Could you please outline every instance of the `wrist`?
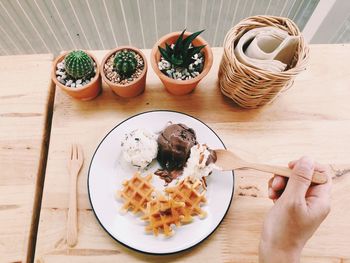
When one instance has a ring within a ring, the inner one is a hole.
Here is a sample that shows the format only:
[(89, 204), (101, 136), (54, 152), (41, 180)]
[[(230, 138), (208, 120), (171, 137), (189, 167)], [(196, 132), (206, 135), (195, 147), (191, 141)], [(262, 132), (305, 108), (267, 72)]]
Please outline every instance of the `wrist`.
[(269, 243), (263, 241), (263, 240), (260, 242), (259, 249), (259, 262), (262, 263), (295, 263), (299, 263), (300, 261), (301, 250), (303, 249), (297, 246), (289, 247), (284, 247), (274, 246)]

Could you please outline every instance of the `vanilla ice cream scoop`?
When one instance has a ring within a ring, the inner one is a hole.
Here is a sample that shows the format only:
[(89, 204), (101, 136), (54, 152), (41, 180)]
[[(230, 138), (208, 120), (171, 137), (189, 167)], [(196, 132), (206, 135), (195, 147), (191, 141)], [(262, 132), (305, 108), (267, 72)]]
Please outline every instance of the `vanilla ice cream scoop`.
[(147, 130), (141, 129), (137, 129), (127, 134), (126, 134), (124, 139), (121, 144), (122, 148), (122, 155), (125, 161), (126, 161), (132, 165), (142, 169), (146, 168), (156, 157), (158, 152), (157, 135)]
[(215, 163), (216, 159), (216, 155), (214, 151), (210, 150), (206, 145), (202, 145), (198, 144), (191, 148), (190, 156), (187, 162), (183, 172), (183, 176), (185, 177), (189, 177), (201, 179), (204, 177), (208, 176), (216, 167), (214, 163)]

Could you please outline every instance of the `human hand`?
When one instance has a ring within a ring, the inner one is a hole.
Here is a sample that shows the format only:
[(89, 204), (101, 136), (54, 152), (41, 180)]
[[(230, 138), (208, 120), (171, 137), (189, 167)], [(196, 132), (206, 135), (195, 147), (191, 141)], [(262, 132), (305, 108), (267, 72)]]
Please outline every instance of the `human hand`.
[[(268, 213), (265, 219), (260, 243), (259, 254), (260, 262), (267, 262), (271, 263), (276, 262), (299, 262), (301, 251), (307, 241), (313, 234), (326, 217), (330, 211), (330, 196), (332, 180), (331, 173), (327, 170), (325, 166), (315, 163), (309, 157), (302, 157), (301, 159), (289, 163), (289, 168), (293, 170), (293, 174), (289, 179), (276, 175), (270, 179), (268, 186), (269, 197), (276, 203)], [(326, 174), (328, 179), (327, 183), (320, 185), (311, 185), (311, 180), (314, 170)]]

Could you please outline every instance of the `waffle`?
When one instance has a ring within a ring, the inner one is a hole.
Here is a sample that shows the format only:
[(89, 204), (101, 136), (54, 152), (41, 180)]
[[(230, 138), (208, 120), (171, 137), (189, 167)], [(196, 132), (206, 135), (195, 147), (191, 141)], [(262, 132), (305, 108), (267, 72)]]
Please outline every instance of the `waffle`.
[(183, 216), (182, 222), (187, 223), (192, 222), (192, 216), (197, 215), (201, 218), (206, 217), (207, 213), (200, 208), (202, 204), (206, 203), (206, 198), (205, 196), (206, 190), (203, 184), (199, 179), (195, 178), (186, 177), (186, 178), (182, 180), (175, 186), (166, 188), (165, 191), (174, 200), (178, 202), (184, 202), (186, 207), (183, 207), (181, 212)]
[(140, 172), (136, 172), (131, 179), (127, 180), (123, 183), (123, 189), (116, 194), (119, 198), (124, 200), (124, 204), (121, 209), (124, 212), (131, 211), (136, 214), (137, 212), (145, 213), (147, 204), (151, 200), (152, 192), (154, 191), (154, 187), (150, 182), (152, 178), (152, 173), (144, 177), (141, 176)]
[(181, 212), (185, 205), (183, 202), (178, 202), (164, 196), (158, 193), (158, 196), (152, 200), (147, 203), (147, 207), (145, 217), (144, 215), (142, 219), (146, 220), (149, 224), (145, 228), (147, 233), (153, 232), (154, 236), (158, 236), (159, 232), (163, 233), (167, 237), (174, 235), (173, 225), (180, 226), (183, 216)]

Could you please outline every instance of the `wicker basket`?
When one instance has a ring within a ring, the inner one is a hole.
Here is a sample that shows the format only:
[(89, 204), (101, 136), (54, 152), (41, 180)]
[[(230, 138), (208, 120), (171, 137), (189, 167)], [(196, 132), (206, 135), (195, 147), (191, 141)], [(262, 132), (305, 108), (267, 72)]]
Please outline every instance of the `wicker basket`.
[[(255, 108), (263, 105), (271, 101), (282, 91), (290, 87), (293, 83), (294, 79), (301, 71), (305, 70), (309, 55), (309, 50), (298, 28), (294, 22), (287, 18), (270, 16), (253, 16), (243, 20), (231, 29), (227, 34), (224, 41), (224, 51), (219, 70), (219, 84), (223, 94), (231, 99), (240, 106), (246, 108)], [(296, 36), (301, 36), (300, 41), (292, 61), (285, 71), (276, 73), (254, 68), (241, 63), (235, 56), (234, 51), (235, 46), (240, 38), (245, 32), (258, 27), (265, 27), (270, 26), (279, 28), (286, 31), (291, 35)]]

